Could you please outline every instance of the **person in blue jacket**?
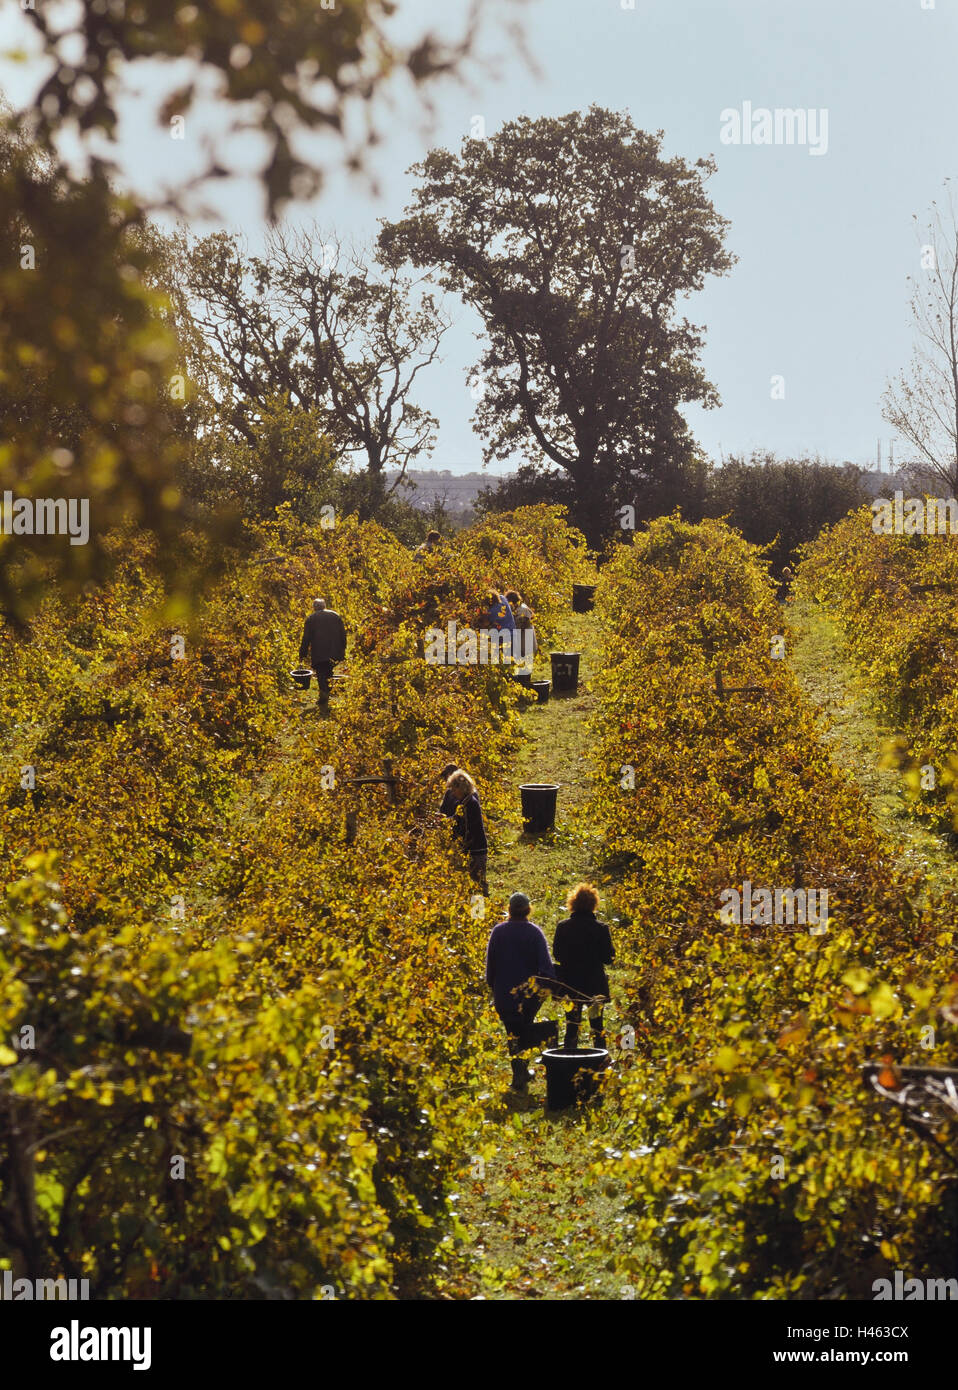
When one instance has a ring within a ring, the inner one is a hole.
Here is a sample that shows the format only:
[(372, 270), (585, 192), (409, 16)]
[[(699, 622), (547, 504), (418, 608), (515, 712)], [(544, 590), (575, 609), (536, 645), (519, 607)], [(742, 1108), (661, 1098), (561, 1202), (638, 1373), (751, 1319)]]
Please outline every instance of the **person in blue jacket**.
[(493, 993), (494, 1006), (506, 1031), (508, 1049), (512, 1063), (512, 1088), (518, 1091), (526, 1091), (530, 1077), (523, 1053), (535, 1047), (555, 1046), (558, 1040), (558, 1024), (553, 1021), (533, 1022), (546, 993), (550, 993), (556, 973), (542, 929), (531, 920), (531, 903), (525, 894), (516, 891), (509, 899), (509, 917), (492, 928), (486, 951), (486, 981)]
[(488, 611), (485, 616), (484, 624), (487, 628), (514, 632), (516, 628), (516, 621), (511, 607), (504, 595), (495, 590), (490, 590), (487, 596)]
[(503, 633), (504, 637), (488, 638), (490, 654), (494, 649), (498, 655), (494, 658), (489, 657), (496, 662), (511, 662), (514, 658), (514, 650), (516, 643), (516, 620), (508, 600), (496, 590), (490, 590), (486, 597), (487, 609), (480, 622), (480, 626), (488, 635), (494, 632)]

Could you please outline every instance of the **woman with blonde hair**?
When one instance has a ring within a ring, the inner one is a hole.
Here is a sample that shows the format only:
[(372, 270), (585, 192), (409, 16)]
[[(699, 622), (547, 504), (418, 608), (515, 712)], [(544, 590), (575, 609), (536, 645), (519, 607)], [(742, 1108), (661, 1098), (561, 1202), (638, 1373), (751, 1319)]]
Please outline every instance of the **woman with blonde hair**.
[(455, 768), (446, 779), (446, 792), (441, 810), (453, 816), (453, 837), (461, 840), (469, 856), (469, 874), (479, 887), (483, 895), (487, 895), (486, 871), (488, 848), (479, 796), (475, 783), (469, 774), (460, 768)]
[[(615, 956), (609, 925), (595, 916), (600, 896), (592, 884), (580, 882), (568, 894), (566, 905), (570, 915), (557, 925), (552, 952), (556, 967), (556, 978), (575, 993), (608, 1002), (610, 992), (605, 966), (613, 963)], [(567, 1007), (564, 1051), (574, 1051), (578, 1045), (578, 1036), (583, 1004), (581, 1000), (571, 1002)], [(589, 1014), (593, 1045), (600, 1048), (606, 1047), (603, 1026), (603, 1002), (589, 1006)]]

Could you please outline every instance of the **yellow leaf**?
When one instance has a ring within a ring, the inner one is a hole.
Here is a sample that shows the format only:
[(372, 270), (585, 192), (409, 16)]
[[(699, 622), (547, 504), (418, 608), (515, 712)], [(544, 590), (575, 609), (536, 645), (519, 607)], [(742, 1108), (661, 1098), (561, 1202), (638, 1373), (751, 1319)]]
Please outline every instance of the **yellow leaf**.
[(849, 989), (853, 993), (857, 995), (865, 992), (871, 980), (871, 972), (864, 967), (852, 967), (841, 977), (843, 982)]
[(719, 1049), (714, 1060), (714, 1065), (717, 1070), (728, 1072), (733, 1071), (737, 1066), (739, 1062), (739, 1054), (731, 1047), (726, 1046)]
[(869, 1003), (873, 1016), (880, 1019), (887, 1018), (893, 1015), (898, 1008), (898, 1000), (888, 983), (880, 982), (869, 996)]

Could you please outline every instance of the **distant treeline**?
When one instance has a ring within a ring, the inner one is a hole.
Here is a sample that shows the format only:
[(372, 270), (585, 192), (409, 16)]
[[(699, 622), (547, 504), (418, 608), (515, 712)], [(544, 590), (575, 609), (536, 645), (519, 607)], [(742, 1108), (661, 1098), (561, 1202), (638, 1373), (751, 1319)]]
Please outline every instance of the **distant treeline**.
[[(752, 543), (771, 546), (772, 570), (777, 574), (794, 559), (798, 546), (815, 538), (823, 526), (832, 524), (873, 496), (876, 488), (868, 485), (871, 475), (855, 464), (833, 465), (818, 459), (778, 459), (772, 454), (758, 452), (747, 459), (732, 457), (719, 466), (699, 458), (655, 487), (645, 485), (634, 503), (636, 526), (678, 508), (687, 521), (724, 517)], [(508, 510), (524, 502), (563, 502), (570, 507), (570, 520), (575, 523), (572, 497), (563, 475), (537, 476), (522, 468), (517, 473), (480, 492), (476, 506), (480, 513)], [(619, 535), (626, 540), (630, 533), (619, 526)]]

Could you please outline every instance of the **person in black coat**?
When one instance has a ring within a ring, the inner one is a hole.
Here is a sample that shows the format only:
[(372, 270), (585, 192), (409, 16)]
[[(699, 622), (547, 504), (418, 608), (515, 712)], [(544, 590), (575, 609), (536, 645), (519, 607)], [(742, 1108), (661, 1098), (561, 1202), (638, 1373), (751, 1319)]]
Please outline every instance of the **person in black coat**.
[[(599, 896), (592, 884), (578, 883), (569, 894), (566, 903), (570, 916), (557, 925), (552, 951), (558, 981), (578, 994), (608, 1001), (610, 992), (605, 966), (613, 963), (615, 956), (609, 925), (595, 917)], [(574, 1051), (578, 1045), (578, 1035), (584, 1001), (572, 999), (567, 1007), (566, 1028), (563, 1046), (565, 1051)], [(604, 1048), (603, 1005), (599, 1003), (588, 1007), (594, 1047)]]
[(459, 769), (457, 763), (448, 763), (439, 775), (439, 779), (443, 784), (443, 796), (438, 815), (449, 817), (454, 817), (459, 802), (452, 792), (448, 790), (446, 784), (451, 775)]
[(525, 1092), (531, 1078), (522, 1054), (534, 1047), (555, 1047), (558, 1036), (558, 1024), (554, 1021), (534, 1021), (544, 996), (553, 992), (555, 972), (544, 933), (531, 919), (531, 905), (528, 896), (518, 891), (509, 898), (509, 918), (494, 926), (488, 942), (486, 956), (486, 982), (493, 992), (494, 1005), (507, 1034), (507, 1044), (512, 1063), (513, 1089)]
[(319, 691), (318, 704), (324, 708), (329, 702), (330, 686), (334, 663), (342, 659), (346, 652), (347, 638), (345, 626), (339, 613), (327, 608), (325, 599), (317, 598), (313, 604), (313, 611), (306, 619), (298, 660), (303, 661), (309, 656), (311, 667), (316, 672)]
[(469, 856), (469, 872), (484, 897), (488, 895), (486, 875), (488, 847), (477, 788), (472, 778), (462, 768), (456, 768), (448, 778), (441, 813), (453, 815), (453, 837), (461, 840)]

